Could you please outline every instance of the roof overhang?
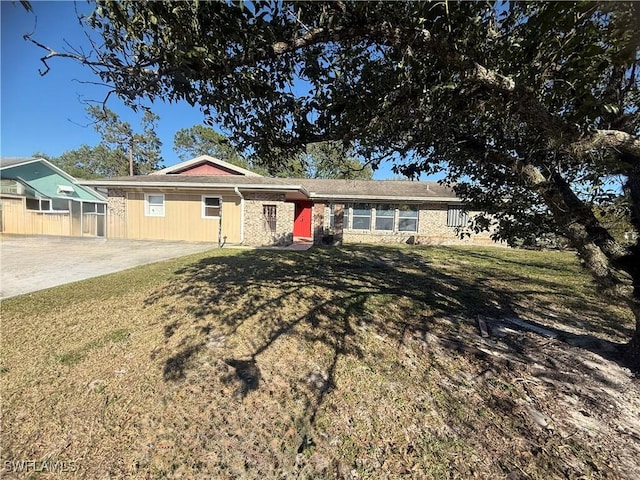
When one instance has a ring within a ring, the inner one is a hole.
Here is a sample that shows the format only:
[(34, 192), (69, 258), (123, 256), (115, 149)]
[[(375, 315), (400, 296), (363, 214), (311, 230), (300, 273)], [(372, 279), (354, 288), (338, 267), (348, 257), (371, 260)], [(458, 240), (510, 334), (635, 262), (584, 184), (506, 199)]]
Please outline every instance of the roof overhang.
[[(32, 163), (43, 161), (47, 161), (45, 159), (37, 158), (26, 158), (21, 161), (19, 161), (11, 164), (5, 165), (0, 164), (0, 170), (2, 170), (21, 166), (26, 165)], [(51, 167), (55, 167), (54, 165), (50, 164), (50, 162), (47, 162)]]
[(427, 202), (444, 203), (462, 203), (462, 200), (456, 197), (443, 197), (439, 196), (427, 197), (394, 196), (354, 194), (350, 195), (340, 194), (319, 194), (312, 191), (309, 196), (313, 200), (353, 201), (388, 201), (408, 203), (423, 203)]
[(80, 183), (85, 186), (115, 188), (122, 187), (143, 189), (148, 188), (177, 189), (190, 189), (227, 190), (234, 191), (236, 188), (243, 191), (251, 191), (280, 192), (284, 193), (293, 192), (300, 192), (308, 197), (309, 193), (300, 185), (277, 185), (242, 183), (232, 183), (187, 182), (149, 181), (144, 182), (120, 180), (115, 181), (105, 180), (85, 180)]

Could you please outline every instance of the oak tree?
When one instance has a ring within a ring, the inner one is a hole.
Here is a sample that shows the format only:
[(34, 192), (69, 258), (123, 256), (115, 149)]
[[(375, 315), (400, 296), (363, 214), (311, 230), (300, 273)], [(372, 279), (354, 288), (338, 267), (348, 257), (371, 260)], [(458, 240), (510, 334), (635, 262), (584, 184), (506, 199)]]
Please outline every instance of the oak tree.
[[(240, 149), (247, 149), (274, 165), (313, 142), (337, 141), (372, 162), (393, 161), (397, 172), (412, 176), (441, 170), (471, 207), (487, 210), (492, 216), (475, 218), (473, 228), (482, 229), (497, 221), (495, 237), (513, 242), (523, 235), (557, 232), (567, 238), (601, 287), (601, 294), (627, 301), (638, 322), (627, 352), (629, 360), (640, 363), (640, 242), (626, 245), (617, 241), (593, 212), (623, 190), (628, 201), (628, 220), (637, 233), (640, 229), (640, 191), (639, 84), (640, 4), (631, 2), (286, 2), (99, 2), (86, 24), (103, 39), (89, 54), (56, 51), (32, 40), (46, 50), (43, 63), (60, 56), (72, 57), (88, 66), (121, 97), (132, 104), (141, 99), (183, 100), (201, 107), (205, 116), (228, 127)], [(622, 181), (608, 190), (607, 185), (619, 177)]]

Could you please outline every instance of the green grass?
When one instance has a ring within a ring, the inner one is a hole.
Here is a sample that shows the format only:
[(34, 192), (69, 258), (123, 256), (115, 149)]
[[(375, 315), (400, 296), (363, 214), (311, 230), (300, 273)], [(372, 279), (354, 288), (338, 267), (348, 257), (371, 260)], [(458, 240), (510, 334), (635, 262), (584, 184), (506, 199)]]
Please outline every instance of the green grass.
[[(630, 311), (596, 296), (593, 283), (571, 254), (487, 248), (361, 247), (315, 248), (306, 252), (262, 250), (246, 251), (223, 250), (146, 266), (5, 301), (2, 306), (2, 445), (5, 460), (75, 461), (80, 470), (74, 478), (194, 478), (208, 475), (214, 478), (496, 478), (517, 474), (521, 478), (633, 478), (633, 466), (623, 460), (637, 458), (637, 448), (616, 430), (624, 412), (637, 408), (638, 388), (621, 368), (597, 348), (579, 348), (529, 332), (515, 331), (501, 339), (481, 340), (475, 323), (479, 314), (490, 320), (516, 316), (555, 329), (568, 339), (594, 339), (589, 345), (614, 345), (629, 338), (632, 324)], [(533, 420), (532, 410), (550, 419), (553, 429), (543, 429)], [(596, 425), (589, 432), (584, 428), (581, 411)]]
[(79, 348), (74, 349), (68, 352), (63, 354), (58, 357), (59, 361), (64, 365), (74, 365), (82, 361), (91, 350), (103, 348), (108, 342), (115, 343), (124, 341), (129, 335), (128, 329), (117, 329), (107, 333), (103, 337), (88, 343)]

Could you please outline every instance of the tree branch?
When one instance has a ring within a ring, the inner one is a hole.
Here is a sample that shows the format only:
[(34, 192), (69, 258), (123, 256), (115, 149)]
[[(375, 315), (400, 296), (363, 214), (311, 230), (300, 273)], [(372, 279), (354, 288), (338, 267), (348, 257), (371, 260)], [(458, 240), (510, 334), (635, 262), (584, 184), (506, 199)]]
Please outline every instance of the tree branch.
[(79, 62), (82, 64), (93, 67), (107, 67), (103, 62), (98, 62), (92, 61), (86, 56), (79, 54), (64, 52), (58, 52), (33, 39), (31, 34), (26, 34), (22, 37), (40, 48), (45, 50), (49, 53), (39, 59), (44, 64), (45, 68), (44, 70), (38, 69), (40, 76), (44, 76), (51, 70), (47, 62), (49, 60), (56, 57), (65, 58), (70, 58)]
[(632, 135), (622, 131), (614, 130), (598, 130), (589, 137), (584, 138), (577, 142), (573, 143), (570, 147), (570, 151), (576, 155), (580, 155), (592, 149), (601, 148), (613, 149), (623, 153), (626, 153), (636, 158), (640, 158), (640, 137)]
[[(461, 143), (461, 148), (467, 152), (471, 158), (481, 159), (506, 166), (519, 176), (526, 186), (539, 194), (562, 230), (601, 285), (611, 293), (620, 295), (628, 286), (628, 279), (623, 272), (614, 267), (627, 253), (625, 249), (615, 241), (608, 231), (602, 226), (589, 207), (582, 202), (560, 174), (549, 168), (550, 173), (546, 176), (534, 165), (523, 160), (486, 147), (483, 143), (471, 138)], [(620, 270), (627, 271), (623, 264)]]

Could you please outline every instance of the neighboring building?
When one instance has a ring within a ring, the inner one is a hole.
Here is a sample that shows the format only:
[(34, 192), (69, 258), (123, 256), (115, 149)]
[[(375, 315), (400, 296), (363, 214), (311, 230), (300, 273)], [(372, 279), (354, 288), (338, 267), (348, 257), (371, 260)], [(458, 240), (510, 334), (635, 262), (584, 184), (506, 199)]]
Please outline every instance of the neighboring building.
[(105, 236), (106, 198), (92, 189), (79, 184), (77, 180), (45, 159), (39, 158), (1, 158), (0, 163), (0, 233), (59, 235), (64, 236)]
[(108, 190), (107, 236), (111, 238), (206, 241), (222, 244), (275, 245), (292, 243), (294, 238), (312, 240), (316, 243), (370, 243), (393, 242), (418, 243), (490, 243), (489, 234), (482, 234), (461, 241), (456, 235), (456, 228), (464, 225), (467, 220), (460, 201), (451, 190), (433, 182), (354, 180), (323, 180), (267, 178), (215, 158), (202, 156), (148, 175), (83, 181), (84, 185)]

